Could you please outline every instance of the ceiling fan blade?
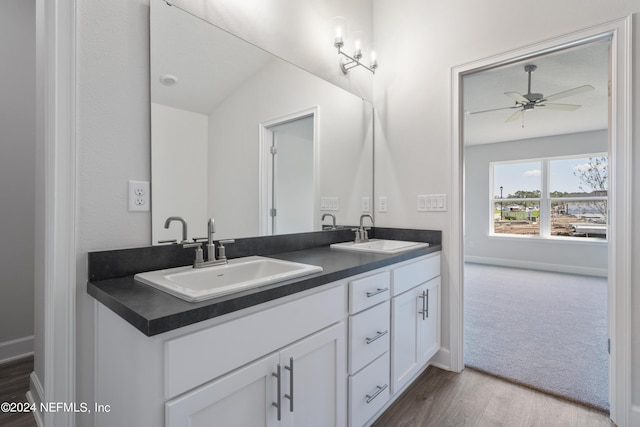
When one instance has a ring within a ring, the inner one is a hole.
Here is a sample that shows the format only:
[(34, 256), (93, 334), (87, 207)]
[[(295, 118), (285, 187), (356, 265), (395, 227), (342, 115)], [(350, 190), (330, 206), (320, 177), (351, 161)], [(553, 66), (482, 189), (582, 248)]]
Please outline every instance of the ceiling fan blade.
[(468, 114), (476, 114), (489, 112), (503, 110), (510, 109), (521, 108), (518, 106), (512, 106), (508, 107), (504, 107), (491, 109), (476, 111), (471, 112)]
[(559, 110), (568, 111), (573, 111), (578, 109), (582, 106), (581, 105), (571, 104), (569, 104), (547, 103), (543, 104), (538, 104), (535, 108), (542, 107), (543, 107), (547, 109)]
[(529, 102), (529, 100), (519, 93), (517, 92), (505, 92), (504, 94), (512, 98), (517, 102), (521, 103), (525, 103), (525, 104)]
[(563, 98), (594, 90), (594, 87), (590, 85), (584, 85), (579, 87), (578, 87), (550, 95), (544, 98), (544, 101), (548, 101), (555, 100)]
[(516, 120), (524, 113), (524, 109), (520, 109), (508, 118), (505, 122), (511, 122)]

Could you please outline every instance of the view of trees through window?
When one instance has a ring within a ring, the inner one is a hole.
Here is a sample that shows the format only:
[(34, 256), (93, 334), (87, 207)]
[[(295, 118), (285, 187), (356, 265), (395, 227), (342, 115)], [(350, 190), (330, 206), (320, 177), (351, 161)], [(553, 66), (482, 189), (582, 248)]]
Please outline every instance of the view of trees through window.
[(553, 158), (530, 161), (502, 163), (492, 163), (493, 233), (519, 235), (586, 237), (605, 239), (607, 227), (608, 164), (606, 154), (597, 154), (586, 157)]

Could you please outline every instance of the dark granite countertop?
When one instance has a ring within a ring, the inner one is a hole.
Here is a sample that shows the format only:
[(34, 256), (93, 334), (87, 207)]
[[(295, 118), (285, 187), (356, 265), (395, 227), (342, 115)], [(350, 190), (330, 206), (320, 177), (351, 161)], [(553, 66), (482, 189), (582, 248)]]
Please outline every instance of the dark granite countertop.
[(122, 277), (103, 278), (99, 275), (91, 274), (87, 287), (88, 293), (143, 333), (149, 337), (182, 327), (310, 289), (352, 276), (441, 250), (441, 244), (432, 242), (429, 247), (392, 255), (350, 252), (331, 249), (328, 245), (279, 253), (271, 253), (266, 256), (321, 266), (323, 272), (299, 278), (272, 284), (196, 303), (188, 302), (134, 280), (133, 274)]

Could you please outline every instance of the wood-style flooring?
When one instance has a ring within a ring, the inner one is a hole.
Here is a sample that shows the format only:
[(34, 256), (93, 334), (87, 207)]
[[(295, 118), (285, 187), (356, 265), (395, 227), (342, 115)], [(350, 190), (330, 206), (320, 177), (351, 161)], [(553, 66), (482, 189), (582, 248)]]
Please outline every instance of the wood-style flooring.
[(442, 370), (431, 366), (385, 411), (372, 426), (376, 427), (438, 427), (461, 426), (494, 427), (492, 426), (525, 427), (605, 427), (616, 426), (609, 419), (607, 414), (486, 375), (468, 368), (459, 374)]
[[(0, 403), (5, 402), (27, 402), (26, 394), (29, 389), (29, 377), (33, 369), (34, 358), (32, 356), (0, 364)], [(23, 427), (33, 427), (37, 426), (34, 416), (31, 412), (25, 413), (4, 413), (0, 411), (0, 426)]]

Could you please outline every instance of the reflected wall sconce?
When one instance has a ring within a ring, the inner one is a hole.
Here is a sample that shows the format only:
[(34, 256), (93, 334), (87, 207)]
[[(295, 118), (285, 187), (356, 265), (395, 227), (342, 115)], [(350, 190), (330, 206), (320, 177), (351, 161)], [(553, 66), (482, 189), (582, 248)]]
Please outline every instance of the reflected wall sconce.
[(334, 47), (338, 49), (338, 54), (343, 56), (340, 62), (340, 68), (344, 74), (348, 74), (349, 70), (361, 66), (374, 74), (378, 66), (376, 56), (374, 51), (371, 51), (371, 59), (370, 66), (367, 66), (361, 62), (363, 56), (362, 49), (362, 32), (353, 32), (354, 46), (354, 53), (350, 55), (343, 51), (344, 43), (344, 36), (346, 27), (344, 18), (340, 17), (334, 18), (335, 28), (335, 32)]

